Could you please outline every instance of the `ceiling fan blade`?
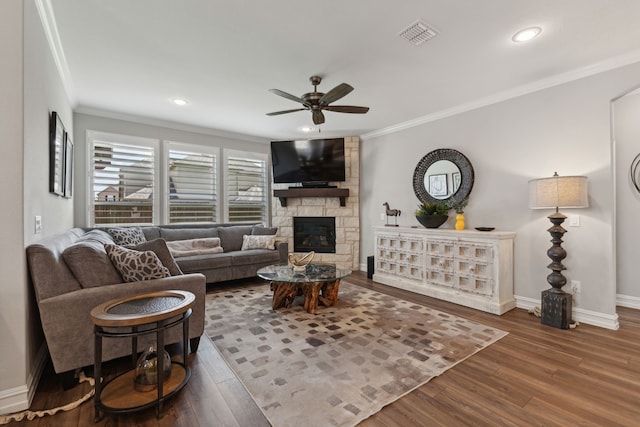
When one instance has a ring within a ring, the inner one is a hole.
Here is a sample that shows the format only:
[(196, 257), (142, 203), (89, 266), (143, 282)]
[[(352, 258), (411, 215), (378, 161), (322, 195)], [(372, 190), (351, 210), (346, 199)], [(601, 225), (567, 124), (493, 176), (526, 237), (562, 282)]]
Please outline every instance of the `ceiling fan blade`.
[(321, 110), (317, 109), (319, 110), (313, 110), (312, 113), (312, 118), (315, 125), (323, 124), (325, 122), (325, 118), (324, 115)]
[(344, 113), (364, 114), (368, 112), (369, 111), (369, 107), (356, 106), (350, 106), (344, 105), (346, 106), (327, 106), (322, 108), (325, 110)]
[(268, 113), (265, 115), (272, 116), (284, 114), (301, 111), (306, 110), (306, 108), (299, 108), (297, 109), (286, 110), (269, 113)]
[(280, 96), (291, 100), (305, 105), (305, 101), (298, 97), (282, 91), (277, 89), (269, 89), (270, 92)]
[(342, 82), (341, 84), (332, 89), (320, 98), (319, 103), (321, 106), (325, 106), (345, 96), (351, 92), (354, 88), (348, 84)]

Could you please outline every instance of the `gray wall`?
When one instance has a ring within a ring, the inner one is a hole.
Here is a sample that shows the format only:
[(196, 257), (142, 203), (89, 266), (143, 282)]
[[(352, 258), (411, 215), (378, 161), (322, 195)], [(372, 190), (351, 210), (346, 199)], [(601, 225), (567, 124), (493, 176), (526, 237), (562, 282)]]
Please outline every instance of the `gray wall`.
[[(2, 221), (2, 269), (0, 311), (2, 318), (0, 325), (0, 346), (3, 350), (0, 362), (0, 413), (20, 410), (27, 407), (37, 385), (38, 375), (46, 356), (37, 310), (26, 270), (25, 247), (44, 236), (68, 229), (73, 225), (72, 201), (48, 193), (49, 117), (52, 110), (59, 112), (65, 125), (70, 132), (73, 125), (71, 108), (56, 68), (33, 0), (4, 0), (0, 6), (0, 52), (3, 59), (0, 66), (0, 82), (2, 97), (0, 108), (3, 141), (0, 145), (0, 169), (4, 179)], [(43, 220), (43, 232), (37, 236), (34, 232), (34, 215), (41, 215)]]
[(630, 175), (630, 166), (633, 160), (640, 152), (640, 92), (623, 97), (613, 103), (614, 134), (616, 161), (616, 248), (617, 270), (617, 293), (632, 306), (640, 307), (640, 265), (637, 258), (640, 235), (638, 221), (638, 214), (640, 210), (640, 195), (633, 186)]
[(634, 64), (564, 84), (394, 133), (363, 139), (361, 176), (362, 238), (361, 263), (375, 251), (371, 227), (385, 223), (380, 218), (384, 201), (402, 210), (401, 225), (419, 225), (413, 216), (417, 201), (412, 188), (412, 173), (419, 159), (435, 148), (454, 148), (465, 154), (474, 166), (476, 179), (465, 214), (467, 228), (489, 226), (517, 232), (515, 248), (515, 294), (530, 304), (540, 299), (540, 292), (549, 287), (546, 281), (548, 259), (546, 255), (550, 238), (546, 230), (551, 225), (546, 217), (552, 211), (528, 209), (527, 181), (531, 179), (550, 176), (556, 171), (561, 175), (586, 175), (589, 179), (590, 208), (564, 211), (566, 215), (579, 214), (581, 227), (565, 227), (568, 231), (563, 245), (569, 254), (563, 263), (567, 266), (566, 278), (581, 281), (582, 293), (577, 296), (577, 308), (585, 314), (601, 317), (605, 323), (616, 323), (615, 306), (616, 287), (613, 248), (613, 194), (610, 111), (611, 100), (640, 83), (640, 64)]

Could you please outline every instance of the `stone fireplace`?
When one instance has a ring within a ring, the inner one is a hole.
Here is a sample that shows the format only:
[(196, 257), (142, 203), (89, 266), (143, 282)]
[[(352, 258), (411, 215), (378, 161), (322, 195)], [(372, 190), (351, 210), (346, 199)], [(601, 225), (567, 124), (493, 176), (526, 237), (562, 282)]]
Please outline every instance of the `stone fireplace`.
[[(335, 253), (329, 253), (315, 250), (314, 262), (322, 262), (335, 263), (356, 270), (360, 270), (360, 256), (359, 252), (360, 242), (359, 193), (359, 148), (360, 142), (358, 137), (345, 137), (345, 156), (346, 166), (345, 175), (346, 181), (335, 183), (340, 189), (349, 189), (349, 195), (345, 200), (345, 205), (341, 206), (339, 197), (299, 197), (287, 199), (286, 206), (281, 206), (280, 200), (274, 196), (272, 200), (272, 225), (279, 227), (278, 236), (288, 240), (290, 251), (295, 251), (294, 232), (294, 217), (334, 218), (335, 224)], [(273, 189), (287, 189), (289, 185), (283, 184), (274, 184)], [(309, 252), (310, 251), (305, 249), (298, 254)]]

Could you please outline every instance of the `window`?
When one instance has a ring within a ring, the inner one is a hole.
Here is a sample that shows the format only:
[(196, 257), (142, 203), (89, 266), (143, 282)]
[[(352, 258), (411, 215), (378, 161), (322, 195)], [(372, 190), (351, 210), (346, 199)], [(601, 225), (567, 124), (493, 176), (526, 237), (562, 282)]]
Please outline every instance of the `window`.
[(238, 222), (261, 222), (266, 223), (268, 214), (266, 193), (267, 189), (267, 171), (266, 167), (267, 159), (266, 154), (244, 152), (225, 150), (225, 179), (226, 221), (231, 223)]
[(180, 223), (216, 223), (221, 220), (232, 223), (268, 222), (268, 175), (266, 154), (229, 150), (223, 150), (224, 157), (220, 155), (220, 148), (207, 146), (90, 131), (86, 135), (89, 148), (90, 196), (87, 222), (89, 226), (130, 225), (150, 225)]
[[(205, 147), (186, 146), (178, 143), (167, 143), (168, 159), (168, 223), (216, 222), (217, 217), (216, 206), (216, 154), (212, 152), (203, 152)], [(192, 151), (188, 149), (198, 148), (198, 151)]]
[(90, 201), (91, 224), (96, 226), (112, 224), (131, 224), (148, 225), (153, 224), (157, 214), (157, 202), (153, 199), (158, 190), (155, 185), (157, 172), (156, 162), (158, 147), (158, 141), (149, 139), (106, 134), (95, 132), (89, 132), (88, 139), (90, 143), (91, 172), (90, 183), (91, 194)]

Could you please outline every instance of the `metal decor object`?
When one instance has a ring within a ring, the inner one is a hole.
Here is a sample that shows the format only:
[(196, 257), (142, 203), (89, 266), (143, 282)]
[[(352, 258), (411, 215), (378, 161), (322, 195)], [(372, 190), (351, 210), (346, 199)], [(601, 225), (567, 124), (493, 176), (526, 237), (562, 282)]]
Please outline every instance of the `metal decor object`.
[(637, 191), (640, 192), (640, 154), (638, 154), (631, 163), (630, 174), (631, 179), (634, 186)]

